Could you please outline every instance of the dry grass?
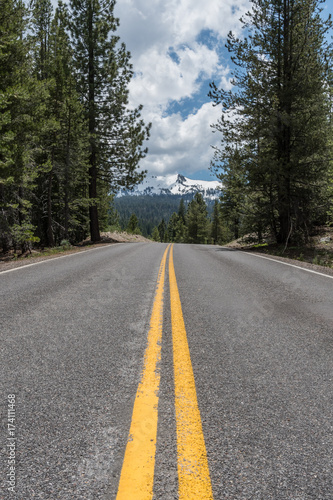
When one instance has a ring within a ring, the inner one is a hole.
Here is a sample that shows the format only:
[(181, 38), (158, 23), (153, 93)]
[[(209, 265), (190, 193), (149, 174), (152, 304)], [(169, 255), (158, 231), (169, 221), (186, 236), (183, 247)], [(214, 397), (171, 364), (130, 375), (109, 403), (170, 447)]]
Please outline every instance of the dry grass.
[(333, 268), (333, 227), (323, 226), (317, 228), (314, 234), (309, 239), (308, 243), (297, 246), (288, 246), (285, 250), (285, 247), (274, 243), (271, 239), (267, 238), (263, 244), (254, 243), (255, 239), (255, 235), (248, 235), (237, 240), (233, 241), (226, 245), (231, 248), (242, 249), (249, 251), (254, 251), (305, 262), (317, 265)]
[(6, 270), (21, 266), (26, 264), (48, 259), (58, 256), (84, 251), (87, 247), (92, 248), (99, 247), (106, 244), (119, 243), (149, 242), (151, 241), (140, 235), (134, 235), (123, 232), (101, 232), (101, 241), (96, 243), (92, 241), (88, 238), (77, 245), (73, 246), (69, 245), (60, 246), (52, 248), (44, 248), (42, 249), (36, 248), (30, 251), (32, 252), (16, 253), (13, 249), (5, 253), (4, 254), (0, 248), (0, 272)]

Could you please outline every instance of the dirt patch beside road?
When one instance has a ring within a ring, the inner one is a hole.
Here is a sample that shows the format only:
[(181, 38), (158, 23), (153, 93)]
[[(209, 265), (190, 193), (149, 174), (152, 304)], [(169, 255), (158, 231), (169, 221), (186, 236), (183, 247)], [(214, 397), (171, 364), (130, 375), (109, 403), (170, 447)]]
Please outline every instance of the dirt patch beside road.
[(0, 252), (0, 272), (12, 269), (45, 260), (48, 260), (57, 257), (85, 251), (89, 248), (97, 248), (108, 244), (117, 243), (129, 243), (144, 242), (151, 243), (150, 240), (140, 235), (135, 235), (124, 232), (101, 232), (101, 241), (93, 244), (90, 239), (86, 239), (77, 245), (72, 247), (66, 247), (46, 248), (42, 250), (35, 249), (28, 253), (16, 256), (13, 251), (4, 254)]

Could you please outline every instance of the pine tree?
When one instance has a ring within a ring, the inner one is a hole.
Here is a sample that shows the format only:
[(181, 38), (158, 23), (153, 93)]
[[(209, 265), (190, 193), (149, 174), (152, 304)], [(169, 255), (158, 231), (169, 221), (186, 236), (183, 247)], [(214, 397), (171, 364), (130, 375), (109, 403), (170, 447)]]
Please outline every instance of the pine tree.
[(74, 39), (76, 64), (78, 75), (78, 86), (85, 109), (89, 132), (89, 195), (91, 202), (89, 209), (91, 238), (94, 242), (100, 239), (98, 210), (98, 200), (102, 183), (115, 190), (119, 186), (130, 187), (143, 179), (144, 173), (136, 171), (139, 161), (145, 156), (146, 150), (141, 149), (143, 142), (148, 137), (149, 127), (145, 127), (140, 117), (141, 107), (132, 111), (128, 109), (128, 84), (133, 74), (129, 55), (124, 44), (119, 45), (119, 39), (115, 34), (119, 22), (114, 16), (115, 0), (71, 0), (72, 18), (72, 31)]
[(174, 242), (181, 243), (185, 242), (186, 240), (186, 231), (187, 233), (186, 224), (186, 210), (185, 203), (183, 198), (182, 197), (179, 204), (178, 213), (178, 219), (175, 225), (175, 227)]
[(132, 214), (129, 220), (127, 227), (127, 232), (129, 232), (131, 234), (141, 234), (141, 231), (139, 226), (139, 222), (137, 216), (134, 214)]
[(50, 93), (50, 105), (54, 118), (59, 124), (54, 137), (55, 146), (53, 152), (54, 162), (53, 166), (55, 179), (53, 198), (54, 211), (53, 216), (56, 228), (56, 233), (58, 240), (64, 239), (74, 241), (80, 240), (86, 237), (88, 226), (88, 210), (89, 206), (88, 189), (88, 130), (84, 116), (84, 109), (76, 89), (76, 79), (73, 56), (73, 50), (69, 35), (69, 13), (66, 5), (59, 1), (51, 26), (50, 39), (50, 77), (54, 81)]
[(55, 245), (53, 230), (52, 203), (52, 199), (54, 175), (54, 161), (57, 133), (60, 127), (60, 124), (54, 111), (54, 103), (51, 96), (55, 81), (50, 78), (51, 61), (50, 56), (50, 39), (51, 23), (53, 15), (53, 8), (50, 0), (34, 0), (31, 2), (32, 10), (32, 21), (31, 23), (34, 59), (34, 74), (44, 92), (45, 100), (41, 109), (40, 120), (41, 126), (38, 139), (39, 152), (36, 156), (37, 163), (43, 167), (38, 180), (38, 189), (37, 200), (39, 203), (38, 210), (40, 235), (42, 243), (52, 247)]
[(115, 196), (110, 194), (109, 198), (108, 219), (108, 229), (115, 230), (120, 230), (120, 218), (119, 213), (115, 207), (114, 200)]
[(177, 230), (177, 226), (179, 221), (179, 217), (177, 213), (173, 213), (172, 216), (171, 216), (167, 227), (166, 236), (168, 242), (175, 242), (176, 238)]
[(186, 242), (186, 238), (187, 230), (186, 225), (181, 218), (179, 218), (176, 225), (175, 230), (174, 242), (179, 243), (184, 243)]
[(153, 228), (152, 237), (153, 241), (159, 242), (160, 240), (160, 235), (157, 227), (156, 226)]
[(160, 242), (164, 242), (166, 238), (166, 233), (167, 227), (164, 219), (162, 219), (162, 220), (158, 226), (158, 229), (160, 238)]
[(224, 238), (224, 229), (222, 219), (221, 209), (220, 204), (218, 200), (215, 200), (214, 204), (212, 217), (211, 232), (211, 238), (214, 245), (223, 243)]
[(184, 224), (185, 224), (186, 218), (186, 210), (185, 203), (183, 198), (181, 198), (178, 210), (178, 217), (180, 221)]
[(245, 216), (246, 196), (248, 189), (247, 181), (243, 166), (242, 159), (239, 150), (236, 150), (233, 155), (224, 165), (224, 172), (218, 175), (223, 184), (221, 199), (221, 211), (231, 233), (234, 239), (238, 239), (241, 235), (242, 230), (241, 227)]
[(263, 225), (268, 223), (278, 242), (288, 243), (289, 238), (307, 234), (311, 225), (320, 215), (317, 200), (321, 197), (330, 153), (328, 138), (330, 134), (328, 120), (327, 69), (330, 55), (325, 39), (326, 32), (331, 26), (331, 21), (321, 21), (320, 0), (252, 0), (253, 8), (243, 23), (246, 36), (241, 40), (230, 34), (227, 45), (235, 65), (233, 84), (236, 91), (224, 91), (212, 84), (210, 95), (216, 104), (222, 104), (223, 116), (214, 128), (223, 134), (223, 146), (216, 150), (213, 166), (217, 170), (226, 168), (226, 176), (233, 175), (232, 159), (237, 151), (241, 158), (247, 196), (251, 197), (247, 207), (261, 219)]
[(207, 206), (205, 202), (201, 193), (197, 192), (195, 195), (193, 200), (189, 203), (186, 215), (187, 229), (187, 243), (198, 243), (203, 244), (207, 243), (209, 227), (208, 215)]
[(36, 239), (34, 234), (35, 229), (31, 223), (31, 199), (35, 181), (38, 176), (41, 167), (34, 162), (34, 152), (36, 148), (36, 142), (35, 138), (40, 125), (39, 118), (43, 96), (43, 91), (32, 77), (31, 68), (30, 50), (26, 35), (27, 23), (27, 11), (22, 1), (4, 0), (1, 5), (0, 14), (0, 150), (0, 196), (1, 214), (0, 218), (2, 247), (5, 251), (12, 245), (16, 248), (21, 245), (22, 251), (26, 251)]

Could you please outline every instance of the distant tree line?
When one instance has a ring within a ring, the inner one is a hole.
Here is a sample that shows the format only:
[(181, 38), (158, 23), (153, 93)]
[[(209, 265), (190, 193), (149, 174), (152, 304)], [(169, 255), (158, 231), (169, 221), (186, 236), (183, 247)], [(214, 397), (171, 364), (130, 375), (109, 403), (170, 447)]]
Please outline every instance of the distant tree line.
[[(155, 195), (149, 196), (148, 195), (115, 197), (113, 201), (113, 208), (117, 210), (119, 224), (122, 229), (126, 229), (130, 217), (133, 213), (137, 216), (142, 234), (147, 237), (151, 236), (154, 228), (164, 219), (167, 225), (174, 212), (177, 212), (181, 200), (183, 200), (186, 209), (188, 205), (193, 199), (194, 195), (191, 193), (184, 195)], [(208, 199), (206, 201), (209, 216), (213, 210), (214, 200)], [(109, 224), (112, 225), (112, 219)]]
[[(127, 195), (125, 196), (114, 198), (114, 207), (117, 211), (119, 215), (119, 224), (124, 229), (126, 228), (131, 214), (133, 213), (138, 217), (141, 231), (144, 236), (151, 236), (154, 227), (158, 225), (162, 218), (167, 222), (168, 222), (173, 212), (177, 211), (180, 202), (181, 196), (175, 195), (155, 195), (149, 196), (145, 195), (135, 196)], [(193, 196), (186, 196), (184, 199), (186, 205), (190, 202)]]
[(255, 232), (260, 242), (265, 232), (269, 231), (278, 243), (285, 245), (293, 241), (297, 243), (307, 240), (314, 226), (333, 222), (332, 111), (332, 47), (330, 43), (332, 28), (331, 17), (323, 21), (321, 0), (252, 0), (252, 10), (242, 19), (244, 35), (241, 39), (230, 33), (226, 44), (234, 65), (231, 90), (218, 88), (213, 81), (210, 96), (214, 104), (222, 107), (221, 119), (214, 125), (215, 132), (222, 133), (221, 144), (215, 151), (212, 169), (223, 183), (222, 206), (225, 218), (235, 238), (247, 232)]
[(152, 237), (153, 241), (166, 242), (204, 244), (221, 244), (225, 243), (231, 239), (231, 234), (224, 222), (220, 201), (215, 200), (210, 217), (208, 212), (207, 205), (201, 193), (196, 193), (186, 208), (184, 199), (180, 200), (178, 211), (173, 213), (167, 224), (163, 218), (158, 225), (153, 228)]
[(100, 230), (107, 227), (110, 193), (122, 186), (129, 188), (142, 180), (145, 173), (137, 170), (140, 161), (148, 151), (142, 147), (150, 132), (140, 117), (141, 108), (128, 109), (128, 85), (133, 74), (129, 53), (116, 35), (118, 19), (114, 17), (115, 0), (70, 0), (69, 7), (60, 1), (54, 13), (50, 0), (33, 0), (27, 3), (22, 0), (2, 0), (0, 12), (0, 245), (5, 251), (12, 247), (26, 250), (35, 242), (48, 246), (54, 246), (64, 240), (75, 242), (90, 234), (93, 241), (100, 240)]

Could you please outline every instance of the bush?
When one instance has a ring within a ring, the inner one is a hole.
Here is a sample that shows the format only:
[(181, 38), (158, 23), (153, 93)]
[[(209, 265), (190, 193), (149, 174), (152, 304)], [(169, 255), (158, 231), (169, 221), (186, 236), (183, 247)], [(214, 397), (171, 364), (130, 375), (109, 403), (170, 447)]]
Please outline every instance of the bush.
[(67, 239), (63, 239), (60, 243), (60, 245), (64, 250), (68, 249), (72, 247), (71, 243)]

